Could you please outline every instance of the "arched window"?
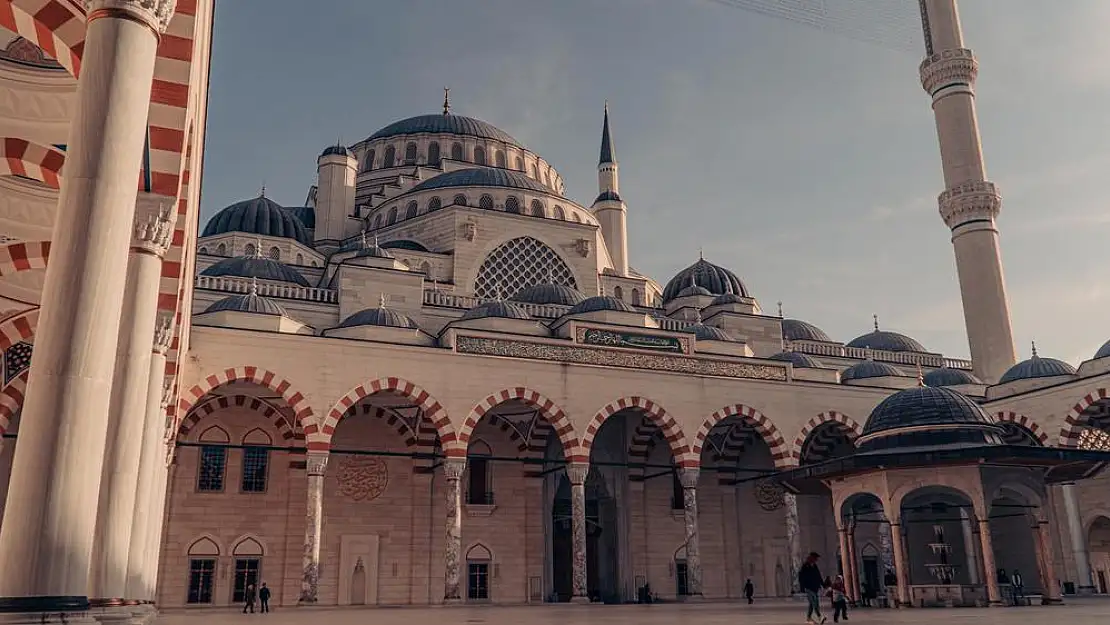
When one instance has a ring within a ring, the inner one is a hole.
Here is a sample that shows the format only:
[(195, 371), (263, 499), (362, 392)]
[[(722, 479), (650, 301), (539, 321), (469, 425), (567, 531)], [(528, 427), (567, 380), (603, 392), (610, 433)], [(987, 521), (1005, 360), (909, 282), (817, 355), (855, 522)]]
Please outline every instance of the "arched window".
[(279, 248), (273, 245), (268, 251), (268, 257), (272, 260), (280, 260), (281, 256), (281, 252)]
[(201, 246), (198, 250), (200, 254), (204, 254), (207, 255), (208, 251), (207, 247), (203, 246)]
[(318, 263), (316, 260), (312, 260), (314, 261), (311, 261), (311, 267), (315, 267), (313, 268), (319, 267)]
[(386, 223), (387, 226), (395, 223), (397, 218), (397, 207), (392, 207), (389, 211), (387, 216)]
[(523, 160), (522, 158), (518, 156), (515, 160), (515, 169), (519, 171), (523, 171), (524, 169), (524, 165)]
[(451, 148), (451, 159), (458, 161), (464, 160), (464, 151), (463, 146), (459, 143), (454, 143)]
[(566, 220), (565, 210), (559, 205), (555, 205), (554, 210), (555, 218), (561, 220)]
[(577, 213), (572, 211), (571, 216), (572, 221), (579, 223), (581, 223), (581, 219)]
[(546, 217), (545, 209), (542, 202), (538, 199), (534, 199), (531, 203), (531, 212), (533, 216), (538, 217)]
[(250, 244), (248, 243), (245, 247), (244, 251), (244, 255), (249, 257), (253, 257), (256, 253), (256, 249), (254, 244)]
[(467, 206), (468, 201), (465, 195), (459, 194), (453, 197), (453, 204), (461, 206)]
[(215, 577), (215, 566), (220, 553), (218, 545), (209, 538), (201, 538), (194, 542), (188, 549), (189, 563), (189, 570), (187, 604), (211, 604)]
[(479, 208), (484, 209), (490, 210), (494, 208), (494, 203), (492, 197), (488, 195), (481, 195), (479, 202)]
[(489, 458), (493, 455), (488, 445), (482, 441), (472, 441), (468, 447), (467, 460), (467, 489), (466, 500), (469, 505), (493, 505), (492, 476), (489, 465)]
[(431, 212), (441, 209), (441, 199), (437, 196), (433, 197), (429, 200), (428, 207), (428, 211)]
[(412, 219), (416, 217), (418, 212), (418, 206), (416, 201), (410, 201), (407, 206), (406, 211), (406, 219)]
[(505, 294), (515, 294), (526, 288), (537, 284), (552, 283), (577, 288), (573, 272), (561, 256), (550, 247), (535, 238), (525, 236), (509, 240), (492, 250), (482, 262), (475, 280), (475, 297), (485, 299), (499, 298)]
[(510, 213), (519, 214), (520, 212), (520, 207), (519, 202), (515, 196), (509, 196), (505, 202), (505, 211)]
[(257, 591), (260, 575), (260, 567), (263, 549), (260, 543), (252, 538), (245, 538), (234, 547), (233, 552), (235, 559), (235, 573), (233, 583), (233, 593), (232, 602), (241, 603), (245, 601), (246, 586), (254, 586)]
[(536, 167), (534, 163), (533, 164), (529, 164), (529, 176), (534, 179), (536, 178)]
[(381, 227), (382, 223), (382, 217), (381, 213), (380, 213), (375, 216), (374, 223), (374, 229), (377, 229)]
[(495, 153), (495, 167), (506, 168), (506, 158), (505, 153), (501, 150), (497, 150)]
[(304, 263), (304, 259), (303, 254), (299, 253), (297, 253), (295, 259), (295, 263), (298, 265), (303, 265)]
[(481, 165), (486, 165), (485, 151), (483, 147), (477, 146), (474, 149), (474, 163)]
[(634, 288), (632, 291), (632, 304), (638, 306), (643, 305), (642, 295), (640, 291)]
[(542, 171), (542, 183), (544, 186), (548, 186), (548, 173), (546, 169)]
[(428, 278), (432, 278), (432, 269), (430, 264), (426, 261), (420, 265), (420, 271)]
[(490, 599), (490, 568), (492, 561), (491, 551), (482, 545), (478, 544), (470, 548), (466, 553), (467, 575), (467, 601), (486, 601)]
[(438, 142), (432, 141), (428, 147), (428, 164), (431, 166), (439, 166), (441, 162), (440, 153), (440, 147)]
[(382, 165), (383, 168), (387, 168), (392, 167), (395, 163), (395, 147), (391, 145), (386, 148), (384, 153)]
[(413, 142), (409, 142), (406, 146), (405, 151), (404, 164), (408, 165), (415, 164), (417, 159), (417, 145)]
[(617, 299), (623, 300), (623, 289), (619, 286), (615, 286), (613, 290), (613, 296)]
[(363, 163), (363, 171), (370, 171), (374, 168), (375, 150), (370, 149), (366, 154), (365, 159)]
[(216, 254), (220, 256), (227, 256), (227, 251), (226, 244), (220, 243), (216, 249)]
[(199, 439), (202, 444), (200, 448), (200, 458), (198, 464), (197, 488), (198, 492), (222, 492), (224, 488), (224, 481), (226, 465), (226, 450), (230, 439), (226, 431), (216, 426), (212, 426), (203, 432)]
[(260, 493), (266, 491), (268, 468), (268, 446), (272, 445), (272, 439), (265, 431), (256, 428), (247, 434), (242, 441), (244, 445), (242, 463), (241, 491), (247, 493)]

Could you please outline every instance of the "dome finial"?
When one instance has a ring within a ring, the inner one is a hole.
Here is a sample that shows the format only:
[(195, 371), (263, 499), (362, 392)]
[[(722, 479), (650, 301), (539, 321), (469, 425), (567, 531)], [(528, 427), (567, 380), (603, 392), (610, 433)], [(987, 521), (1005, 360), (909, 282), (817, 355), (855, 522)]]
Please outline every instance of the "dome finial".
[(366, 235), (366, 231), (365, 229), (361, 231), (361, 245), (362, 249), (364, 249), (368, 248), (368, 243)]
[(257, 278), (252, 276), (251, 281), (250, 290), (250, 294), (253, 298), (258, 296), (258, 285)]
[(699, 309), (695, 309), (695, 324), (702, 324), (703, 322), (701, 315), (701, 310)]
[(699, 246), (699, 260), (704, 260), (704, 250), (702, 246)]
[(253, 258), (258, 259), (263, 258), (262, 251), (262, 239), (258, 238), (256, 241), (256, 246), (254, 252)]
[(917, 368), (918, 386), (921, 387), (927, 386), (925, 385), (922, 366), (920, 362), (917, 363)]
[(1031, 342), (1032, 359), (1033, 358), (1038, 358), (1037, 348), (1036, 347), (1035, 340)]
[(783, 310), (783, 305), (782, 301), (778, 301), (777, 303), (778, 315), (780, 318), (784, 317)]
[(380, 293), (379, 305), (379, 309), (385, 309), (386, 307), (386, 296), (384, 292)]
[(874, 329), (877, 333), (879, 330), (879, 323), (878, 316), (877, 314), (873, 314), (873, 319)]
[(266, 196), (266, 186), (265, 181), (263, 181), (261, 186), (259, 198), (265, 198)]
[(450, 115), (450, 104), (449, 97), (450, 87), (444, 87), (443, 112), (444, 117)]

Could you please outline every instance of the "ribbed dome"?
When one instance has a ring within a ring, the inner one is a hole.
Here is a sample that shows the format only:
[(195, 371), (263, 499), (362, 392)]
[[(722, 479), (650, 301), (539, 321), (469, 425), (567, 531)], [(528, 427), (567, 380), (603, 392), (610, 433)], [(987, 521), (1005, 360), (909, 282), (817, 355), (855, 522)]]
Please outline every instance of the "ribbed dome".
[(786, 351), (770, 356), (769, 359), (778, 361), (789, 362), (796, 368), (822, 368), (821, 363), (814, 358), (804, 353), (792, 351)]
[(978, 378), (968, 371), (946, 367), (942, 367), (926, 373), (923, 377), (923, 381), (927, 386), (934, 387), (940, 387), (964, 385), (978, 385), (983, 383)]
[(885, 363), (869, 360), (865, 360), (849, 367), (842, 371), (841, 376), (841, 382), (863, 379), (882, 377), (908, 377), (899, 370), (893, 366)]
[(790, 341), (798, 341), (802, 340), (809, 341), (832, 342), (832, 339), (821, 329), (805, 321), (784, 318), (782, 321), (783, 338)]
[(208, 221), (201, 236), (206, 237), (232, 232), (236, 232), (293, 239), (309, 247), (312, 247), (312, 239), (308, 236), (304, 224), (290, 211), (285, 209), (268, 198), (259, 195), (259, 197), (235, 203), (221, 210)]
[(336, 155), (345, 156), (349, 158), (354, 158), (353, 153), (345, 146), (337, 144), (328, 147), (321, 153), (321, 157)]
[(1014, 365), (1003, 374), (999, 381), (1000, 384), (1026, 379), (1070, 375), (1076, 375), (1076, 369), (1066, 362), (1051, 358), (1042, 358), (1035, 354), (1031, 358)]
[(201, 271), (201, 275), (208, 276), (227, 276), (251, 278), (291, 283), (306, 287), (311, 286), (306, 278), (292, 268), (278, 261), (266, 258), (244, 257), (231, 258), (222, 260)]
[(310, 229), (315, 229), (315, 210), (310, 207), (284, 207), (284, 209), (291, 214), (302, 223), (305, 228)]
[(382, 139), (396, 136), (422, 133), (445, 134), (454, 134), (463, 136), (495, 140), (521, 147), (523, 146), (507, 133), (486, 122), (468, 117), (456, 115), (428, 114), (404, 119), (390, 124), (374, 133), (368, 140)]
[(415, 322), (407, 316), (384, 307), (384, 304), (376, 308), (367, 308), (353, 314), (342, 321), (338, 327), (343, 328), (363, 326), (391, 327), (396, 328), (415, 329), (419, 328)]
[(584, 301), (587, 297), (572, 287), (554, 284), (539, 284), (523, 289), (510, 299), (514, 301), (542, 305), (554, 304), (555, 305), (574, 306)]
[(522, 173), (498, 168), (467, 168), (444, 173), (424, 181), (411, 188), (409, 193), (435, 189), (461, 187), (488, 187), (513, 188), (547, 194), (551, 194), (552, 190)]
[(527, 320), (531, 319), (531, 315), (519, 305), (509, 302), (500, 300), (485, 302), (466, 311), (460, 319), (465, 320), (487, 318), (503, 318), (510, 319)]
[(604, 311), (637, 312), (630, 306), (621, 300), (607, 296), (595, 296), (586, 299), (573, 306), (566, 314), (576, 314), (589, 312)]
[(703, 323), (700, 322), (689, 325), (679, 331), (695, 335), (697, 340), (709, 340), (731, 342), (735, 342), (734, 338), (730, 336), (727, 332), (717, 327), (706, 325)]
[(1110, 356), (1110, 341), (1107, 341), (1096, 353), (1093, 359), (1097, 359), (1104, 358)]
[(663, 302), (667, 303), (679, 296), (680, 292), (693, 284), (705, 288), (712, 295), (733, 294), (749, 297), (747, 290), (738, 277), (731, 271), (708, 262), (700, 258), (697, 262), (678, 273), (667, 283), (663, 293)]
[(856, 338), (847, 344), (848, 347), (859, 348), (865, 348), (895, 352), (926, 352), (925, 348), (915, 340), (907, 336), (893, 332), (877, 330)]
[(943, 446), (957, 444), (1001, 444), (1001, 430), (978, 404), (967, 396), (949, 389), (921, 386), (904, 390), (887, 397), (871, 412), (858, 443), (860, 451), (872, 451), (902, 447)]
[(259, 296), (255, 293), (230, 296), (217, 301), (208, 307), (204, 312), (209, 313), (227, 311), (279, 316), (287, 316), (285, 309), (273, 299)]

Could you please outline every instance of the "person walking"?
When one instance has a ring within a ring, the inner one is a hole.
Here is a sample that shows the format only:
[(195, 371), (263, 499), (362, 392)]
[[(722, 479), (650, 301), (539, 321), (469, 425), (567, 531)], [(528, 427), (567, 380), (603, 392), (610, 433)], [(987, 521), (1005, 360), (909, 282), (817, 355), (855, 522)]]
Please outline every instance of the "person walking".
[(247, 613), (249, 608), (250, 613), (254, 613), (254, 608), (256, 597), (256, 592), (253, 584), (248, 584), (244, 592), (244, 598), (245, 604), (243, 608), (243, 613)]
[(749, 605), (754, 603), (753, 595), (754, 597), (754, 584), (750, 578), (744, 583), (743, 591)]
[(837, 575), (831, 586), (830, 593), (831, 591), (832, 604), (834, 611), (834, 623), (839, 623), (841, 616), (846, 622), (848, 619), (848, 602), (846, 592), (845, 581), (842, 575)]
[(258, 595), (260, 603), (260, 613), (269, 613), (269, 608), (268, 603), (271, 596), (271, 592), (264, 581), (260, 587)]
[(821, 614), (820, 605), (820, 599), (821, 591), (824, 585), (824, 579), (818, 566), (819, 554), (811, 551), (802, 565), (798, 573), (798, 586), (806, 594), (807, 604), (806, 624), (812, 624), (816, 623), (823, 624), (827, 619)]

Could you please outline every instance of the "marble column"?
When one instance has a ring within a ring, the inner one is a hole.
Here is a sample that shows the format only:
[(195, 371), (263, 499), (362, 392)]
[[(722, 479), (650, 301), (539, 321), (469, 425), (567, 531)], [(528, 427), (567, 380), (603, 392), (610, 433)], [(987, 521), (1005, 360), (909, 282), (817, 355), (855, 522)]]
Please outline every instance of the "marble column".
[(329, 456), (327, 452), (308, 451), (306, 455), (307, 488), (306, 497), (306, 524), (302, 563), (302, 586), (299, 604), (313, 604), (317, 602), (320, 571), (320, 550), (322, 538), (323, 514), (323, 500), (324, 478)]
[(988, 600), (991, 605), (1001, 605), (1002, 601), (1000, 589), (998, 583), (992, 537), (988, 519), (978, 519), (980, 539), (982, 549), (983, 564), (985, 571), (985, 582), (987, 590)]
[(130, 239), (144, 145), (157, 45), (175, 9), (175, 0), (86, 0), (87, 13), (81, 76), (77, 82), (66, 152), (66, 165), (51, 242), (51, 257), (45, 275), (35, 349), (14, 459), (8, 500), (21, 514), (9, 514), (0, 531), (0, 610), (68, 612), (86, 607), (105, 444), (112, 379), (125, 286)]
[(1048, 604), (1058, 603), (1062, 601), (1060, 585), (1055, 569), (1055, 556), (1053, 548), (1051, 525), (1047, 519), (1041, 519), (1033, 529), (1035, 542), (1038, 553), (1042, 579), (1044, 586), (1043, 603)]
[[(157, 583), (160, 572), (160, 563), (165, 533), (165, 515), (170, 506), (168, 485), (173, 483), (176, 467), (176, 444), (171, 433), (170, 439), (166, 440), (162, 448), (164, 463), (161, 469), (157, 473), (157, 481), (155, 485), (155, 502), (153, 510), (154, 516), (148, 535), (147, 563), (143, 584), (153, 603), (157, 601)], [(167, 391), (163, 398), (163, 409), (171, 405), (173, 399)]]
[(891, 522), (890, 526), (897, 583), (897, 606), (901, 607), (910, 606), (911, 599), (909, 590), (910, 582), (910, 569), (900, 524)]
[(850, 588), (851, 560), (849, 538), (849, 532), (847, 527), (837, 527), (839, 543), (840, 567), (845, 580), (845, 590), (846, 594), (851, 594)]
[(1095, 591), (1091, 571), (1090, 561), (1086, 537), (1082, 520), (1075, 484), (1065, 484), (1060, 487), (1064, 500), (1069, 537), (1076, 569), (1076, 575), (1077, 593), (1082, 594), (1089, 594)]
[(858, 524), (854, 519), (849, 522), (848, 531), (848, 569), (846, 573), (846, 589), (850, 599), (857, 602), (860, 598), (860, 584), (858, 566), (858, 557), (856, 549), (855, 531)]
[(466, 458), (449, 458), (444, 460), (443, 466), (446, 483), (446, 508), (445, 572), (444, 603), (462, 602), (461, 591), (461, 517), (462, 513), (461, 498), (461, 479), (466, 467)]
[(700, 598), (703, 593), (703, 579), (700, 555), (699, 526), (697, 495), (697, 487), (700, 470), (696, 468), (680, 468), (679, 473), (679, 479), (683, 489), (684, 519), (688, 596), (694, 598)]
[(786, 531), (789, 562), (789, 571), (791, 588), (793, 593), (801, 592), (798, 586), (798, 573), (800, 569), (802, 559), (801, 548), (799, 515), (797, 496), (792, 493), (784, 493), (783, 497), (785, 512)]
[(101, 480), (99, 507), (90, 593), (95, 598), (136, 600), (127, 591), (128, 556), (131, 544), (146, 412), (145, 408), (150, 377), (151, 346), (154, 340), (162, 259), (169, 246), (176, 215), (169, 204), (161, 205), (141, 200), (136, 212), (129, 259), (110, 402), (105, 454)]
[(975, 536), (976, 532), (969, 514), (966, 508), (960, 508), (962, 534), (964, 542), (964, 547), (966, 554), (968, 583), (972, 585), (979, 585), (980, 569), (976, 545)]
[(880, 583), (886, 595), (889, 592), (885, 585), (885, 579), (887, 571), (896, 571), (893, 541), (891, 534), (891, 527), (889, 523), (885, 521), (885, 515), (878, 528), (878, 533), (879, 537), (881, 566), (880, 575)]
[(569, 463), (567, 467), (567, 472), (571, 485), (572, 525), (572, 602), (589, 602), (587, 578), (586, 523), (585, 483), (589, 470), (589, 463)]

